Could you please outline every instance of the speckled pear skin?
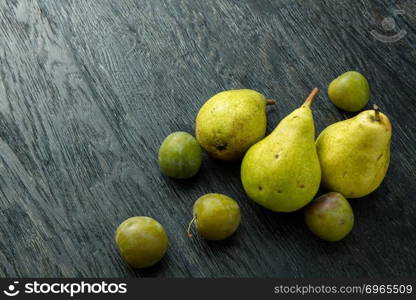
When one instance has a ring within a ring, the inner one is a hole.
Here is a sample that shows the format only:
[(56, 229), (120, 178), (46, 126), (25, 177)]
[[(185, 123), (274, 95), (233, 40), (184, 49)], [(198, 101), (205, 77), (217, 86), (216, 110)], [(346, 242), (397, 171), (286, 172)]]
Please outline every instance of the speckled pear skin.
[(198, 114), (196, 120), (196, 137), (201, 146), (213, 157), (221, 160), (230, 161), (240, 160), (249, 147), (264, 137), (266, 130), (266, 98), (260, 93), (256, 91), (248, 89), (239, 89), (220, 92), (212, 97), (203, 105)]
[(330, 191), (338, 192), (349, 198), (359, 198), (369, 194), (379, 187), (385, 176), (390, 162), (390, 149), (392, 130), (391, 124), (387, 116), (379, 111), (376, 119), (376, 110), (367, 110), (362, 112), (353, 118), (338, 122), (327, 127), (319, 136), (316, 143), (322, 170), (322, 183), (323, 187)]
[(310, 202), (318, 191), (320, 185), (321, 175), (320, 167), (315, 145), (315, 128), (310, 105), (319, 90), (315, 89), (308, 98), (304, 105), (294, 111), (282, 120), (270, 135), (251, 147), (247, 152), (242, 162), (241, 171), (241, 178), (244, 189), (249, 197), (259, 204), (275, 212), (289, 212), (298, 210)]

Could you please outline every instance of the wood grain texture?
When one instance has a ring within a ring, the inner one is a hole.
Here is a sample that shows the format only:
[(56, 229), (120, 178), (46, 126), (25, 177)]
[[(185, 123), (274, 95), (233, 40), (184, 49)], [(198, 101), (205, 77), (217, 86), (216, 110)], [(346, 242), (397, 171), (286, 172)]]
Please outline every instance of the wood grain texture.
[[(348, 0), (180, 1), (110, 0), (90, 1), (19, 0), (0, 2), (0, 277), (123, 277), (132, 276), (179, 277), (408, 277), (416, 276), (416, 187), (416, 100), (414, 94), (416, 83), (416, 7), (413, 1), (397, 1), (394, 5), (386, 0), (364, 1)], [(268, 113), (268, 132), (283, 118), (298, 106), (313, 87), (323, 88), (314, 106), (317, 134), (327, 125), (351, 116), (335, 108), (327, 99), (326, 87), (333, 78), (347, 70), (358, 70), (368, 77), (372, 90), (371, 103), (377, 103), (393, 122), (392, 160), (388, 175), (380, 188), (368, 197), (351, 201), (356, 217), (356, 225), (351, 235), (340, 243), (326, 243), (315, 238), (306, 228), (301, 212), (282, 214), (269, 212), (250, 201), (244, 193), (239, 178), (239, 163), (223, 163), (204, 156), (203, 168), (195, 178), (185, 181), (170, 180), (158, 171), (157, 152), (161, 141), (172, 131), (183, 130), (193, 133), (195, 116), (203, 102), (218, 91), (235, 88), (252, 88), (279, 102)], [(134, 270), (125, 265), (118, 254), (113, 241), (114, 230), (124, 219), (135, 215), (147, 215), (155, 218), (165, 226), (170, 239), (169, 251), (161, 263), (147, 270)], [(198, 238), (188, 239), (184, 229), (191, 217), (192, 204), (200, 196), (209, 192), (224, 193), (238, 200), (242, 210), (242, 223), (236, 235), (223, 242), (206, 242)], [(394, 43), (383, 43), (373, 38), (371, 30), (383, 31), (381, 24), (384, 16), (392, 16), (396, 8), (406, 12), (394, 18), (399, 28), (407, 31), (404, 38)]]

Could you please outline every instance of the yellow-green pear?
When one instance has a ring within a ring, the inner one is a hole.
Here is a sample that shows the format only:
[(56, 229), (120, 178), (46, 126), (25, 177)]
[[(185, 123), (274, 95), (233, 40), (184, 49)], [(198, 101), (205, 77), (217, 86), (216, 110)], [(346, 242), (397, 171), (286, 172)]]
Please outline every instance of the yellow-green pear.
[(369, 194), (375, 190), (381, 183), (386, 174), (389, 165), (390, 157), (390, 144), (392, 132), (391, 124), (387, 116), (380, 112), (376, 106), (374, 110), (368, 110), (364, 111), (352, 118), (332, 124), (322, 131), (316, 142), (318, 154), (322, 170), (322, 184), (327, 190), (338, 192), (349, 198), (358, 198)]
[(215, 158), (228, 161), (237, 160), (242, 157), (249, 147), (264, 137), (266, 130), (266, 104), (274, 104), (274, 101), (266, 99), (264, 95), (256, 91), (248, 89), (241, 89), (239, 90), (230, 90), (221, 92), (215, 95), (211, 98), (203, 105), (198, 114), (196, 120), (196, 137), (201, 146), (212, 156)]
[(259, 204), (273, 211), (280, 212), (290, 212), (300, 209), (311, 201), (319, 189), (321, 176), (321, 171), (315, 145), (315, 128), (311, 109), (311, 105), (319, 90), (314, 89), (301, 107), (295, 110), (281, 121), (271, 134), (250, 148), (243, 159), (241, 169), (241, 178), (244, 189), (249, 197)]

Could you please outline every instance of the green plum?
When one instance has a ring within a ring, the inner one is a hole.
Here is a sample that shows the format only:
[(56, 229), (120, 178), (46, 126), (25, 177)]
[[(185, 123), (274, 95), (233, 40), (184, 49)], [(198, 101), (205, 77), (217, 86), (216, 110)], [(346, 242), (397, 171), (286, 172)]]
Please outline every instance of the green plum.
[(325, 194), (312, 201), (310, 205), (306, 207), (304, 214), (306, 223), (310, 230), (316, 235), (322, 239), (329, 241), (338, 241), (342, 239), (352, 230), (354, 222), (354, 216), (353, 211), (349, 203), (342, 194), (334, 192)]
[(202, 153), (201, 148), (196, 139), (191, 134), (184, 132), (175, 132), (166, 137), (166, 138), (160, 146), (158, 158), (161, 171), (166, 175), (173, 178), (184, 179), (192, 177), (199, 171), (202, 160)]
[(157, 263), (166, 253), (168, 245), (168, 237), (162, 225), (152, 218), (144, 216), (138, 216), (129, 218), (119, 225), (115, 234), (115, 241), (122, 257), (128, 264), (135, 268), (142, 268), (149, 267)]
[(190, 236), (190, 228), (193, 223), (195, 223), (198, 233), (204, 238), (208, 240), (222, 240), (232, 235), (237, 229), (240, 223), (241, 218), (239, 205), (234, 199), (222, 194), (210, 193), (201, 197), (194, 203), (193, 210), (193, 218), (188, 228), (188, 233)]
[(328, 88), (328, 95), (333, 104), (339, 108), (349, 112), (356, 112), (364, 108), (367, 104), (369, 100), (370, 94), (370, 90), (369, 85), (367, 79), (363, 75), (358, 72), (353, 71), (349, 71), (341, 75), (331, 82)]

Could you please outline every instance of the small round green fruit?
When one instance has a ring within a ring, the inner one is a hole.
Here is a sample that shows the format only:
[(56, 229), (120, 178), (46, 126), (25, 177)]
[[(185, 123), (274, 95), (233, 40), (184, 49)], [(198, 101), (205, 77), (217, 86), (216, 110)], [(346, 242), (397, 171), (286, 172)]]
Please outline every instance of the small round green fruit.
[(367, 104), (369, 100), (370, 94), (370, 88), (367, 79), (363, 75), (359, 73), (354, 71), (344, 73), (331, 82), (328, 88), (328, 95), (333, 104), (339, 108), (349, 112), (356, 112), (364, 108)]
[(342, 194), (334, 192), (330, 192), (319, 197), (311, 202), (306, 208), (304, 214), (305, 220), (307, 225), (312, 232), (323, 240), (332, 241), (338, 241), (342, 239), (352, 230), (354, 222), (354, 216), (353, 211), (349, 203)]
[(202, 160), (202, 153), (201, 148), (196, 139), (191, 134), (184, 132), (175, 132), (166, 137), (166, 138), (160, 146), (158, 158), (159, 158), (159, 165), (162, 172), (169, 177), (180, 179), (184, 179), (192, 177), (199, 171)]
[(168, 245), (168, 237), (162, 225), (152, 218), (143, 216), (139, 216), (135, 217), (131, 217), (120, 224), (115, 233), (115, 239), (117, 247), (123, 259), (130, 265), (135, 268), (142, 268), (149, 267), (157, 263), (166, 253)]
[(237, 229), (240, 223), (241, 217), (239, 205), (234, 199), (222, 194), (210, 193), (201, 197), (194, 203), (193, 210), (193, 218), (188, 228), (188, 232), (190, 235), (190, 228), (193, 222), (195, 223), (198, 233), (204, 238), (208, 240), (222, 240), (232, 235)]

